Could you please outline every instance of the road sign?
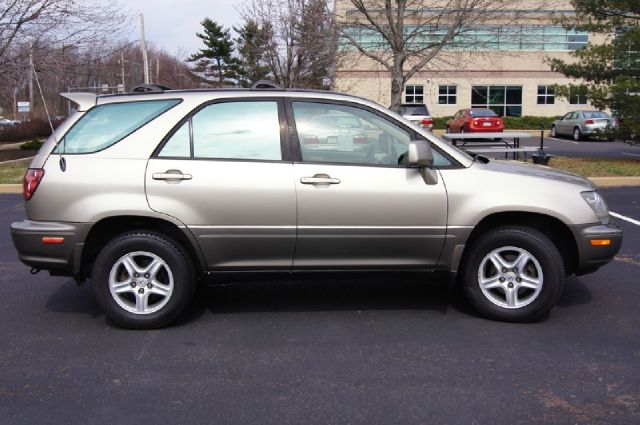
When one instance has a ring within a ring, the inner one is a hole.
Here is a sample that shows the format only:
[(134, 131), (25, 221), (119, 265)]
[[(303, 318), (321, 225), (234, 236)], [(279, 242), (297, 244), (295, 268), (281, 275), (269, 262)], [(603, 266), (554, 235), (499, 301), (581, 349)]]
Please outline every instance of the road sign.
[(18, 112), (30, 112), (30, 102), (17, 102), (17, 106)]

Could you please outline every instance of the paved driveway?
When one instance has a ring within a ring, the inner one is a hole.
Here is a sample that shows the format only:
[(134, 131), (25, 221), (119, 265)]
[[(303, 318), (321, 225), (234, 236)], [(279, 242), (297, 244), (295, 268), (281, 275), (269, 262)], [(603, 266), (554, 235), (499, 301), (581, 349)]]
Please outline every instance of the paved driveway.
[[(621, 220), (626, 236), (617, 260), (594, 274), (570, 280), (557, 307), (538, 323), (521, 325), (493, 322), (480, 318), (446, 286), (399, 280), (322, 280), (267, 283), (255, 282), (203, 290), (195, 307), (177, 325), (157, 331), (129, 331), (110, 326), (99, 311), (88, 287), (77, 288), (71, 279), (49, 277), (44, 273), (33, 276), (17, 260), (9, 239), (8, 224), (24, 216), (19, 196), (1, 195), (0, 200), (0, 334), (0, 424), (347, 424), (445, 424), (627, 424), (640, 423), (640, 226)], [(613, 211), (640, 221), (640, 188), (602, 190)]]

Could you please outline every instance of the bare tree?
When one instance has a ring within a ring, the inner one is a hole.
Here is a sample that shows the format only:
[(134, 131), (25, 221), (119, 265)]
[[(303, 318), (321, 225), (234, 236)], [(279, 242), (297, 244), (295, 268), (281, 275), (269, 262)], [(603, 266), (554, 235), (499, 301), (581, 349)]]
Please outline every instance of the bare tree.
[(92, 44), (107, 37), (111, 40), (116, 40), (125, 34), (129, 20), (128, 14), (122, 12), (122, 8), (115, 0), (97, 0), (90, 3), (71, 0), (0, 0), (0, 75), (13, 69), (24, 67), (25, 54), (29, 55), (29, 50), (24, 50), (24, 45), (39, 45), (41, 53), (52, 47), (57, 47), (62, 44), (79, 46)]
[[(340, 39), (340, 51), (343, 57), (348, 56), (355, 51), (378, 65), (391, 76), (391, 109), (398, 111), (401, 105), (405, 83), (415, 74), (441, 55), (447, 47), (463, 48), (473, 46), (477, 48), (483, 41), (465, 36), (480, 25), (491, 23), (496, 32), (495, 37), (499, 37), (500, 28), (516, 23), (522, 18), (523, 0), (347, 0), (337, 2), (336, 11), (337, 29)], [(537, 0), (534, 7), (527, 3), (527, 12), (543, 9), (547, 2), (543, 0)]]
[(331, 76), (337, 43), (334, 22), (334, 16), (328, 8), (327, 0), (248, 0), (244, 6), (242, 14), (245, 22), (256, 21), (264, 33), (264, 61), (268, 64), (271, 76), (281, 85), (288, 88), (293, 87), (321, 88), (323, 79)]

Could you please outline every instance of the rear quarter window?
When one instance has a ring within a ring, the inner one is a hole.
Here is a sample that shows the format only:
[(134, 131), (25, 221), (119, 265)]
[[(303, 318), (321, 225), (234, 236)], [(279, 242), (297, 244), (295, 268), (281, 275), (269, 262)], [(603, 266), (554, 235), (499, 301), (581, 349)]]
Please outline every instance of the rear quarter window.
[(67, 153), (75, 154), (91, 153), (103, 150), (113, 145), (145, 125), (158, 116), (180, 103), (180, 99), (170, 99), (166, 100), (153, 100), (129, 102), (111, 103), (96, 106), (85, 113), (65, 135), (54, 152), (61, 150)]

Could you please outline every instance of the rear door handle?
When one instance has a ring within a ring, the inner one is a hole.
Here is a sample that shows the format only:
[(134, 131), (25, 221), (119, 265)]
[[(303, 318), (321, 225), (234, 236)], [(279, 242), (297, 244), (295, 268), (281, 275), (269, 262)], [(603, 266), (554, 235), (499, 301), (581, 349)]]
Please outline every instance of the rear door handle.
[(341, 180), (336, 178), (332, 178), (326, 174), (316, 174), (312, 177), (302, 177), (299, 181), (303, 184), (311, 184), (319, 186), (326, 186), (334, 184), (340, 184)]
[(155, 180), (164, 180), (168, 182), (178, 182), (182, 180), (192, 180), (192, 174), (184, 174), (179, 170), (168, 170), (163, 173), (153, 173), (151, 177)]

